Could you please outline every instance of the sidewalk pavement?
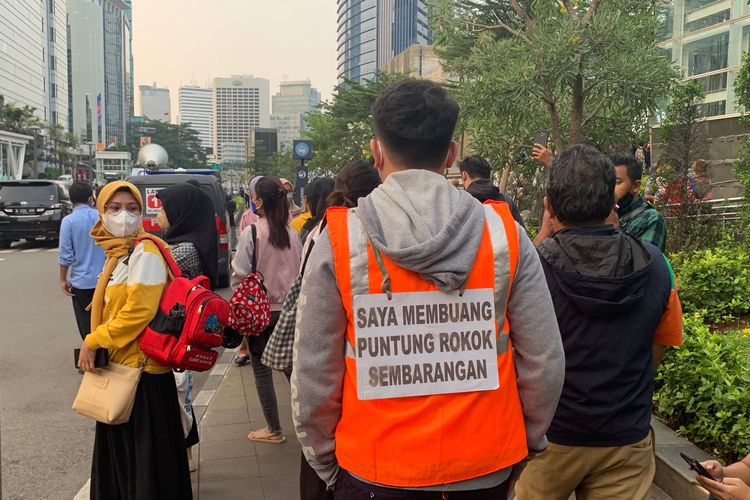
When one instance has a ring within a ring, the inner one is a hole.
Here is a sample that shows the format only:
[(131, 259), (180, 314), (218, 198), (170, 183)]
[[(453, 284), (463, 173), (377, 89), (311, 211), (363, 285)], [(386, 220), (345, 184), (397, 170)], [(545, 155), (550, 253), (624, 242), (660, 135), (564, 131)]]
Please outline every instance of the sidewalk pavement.
[(246, 438), (250, 431), (264, 427), (265, 423), (255, 387), (251, 366), (238, 367), (233, 364), (234, 351), (225, 351), (216, 368), (226, 371), (216, 391), (202, 390), (195, 402), (196, 416), (199, 420), (200, 444), (194, 450), (194, 459), (199, 461), (199, 470), (192, 474), (194, 498), (202, 500), (226, 500), (240, 498), (251, 500), (293, 500), (299, 498), (299, 476), (301, 449), (294, 432), (291, 414), (290, 385), (282, 373), (274, 371), (274, 379), (282, 427), (287, 440), (284, 444), (255, 443)]
[[(301, 449), (294, 433), (291, 412), (289, 383), (280, 372), (274, 371), (274, 380), (282, 425), (287, 441), (282, 445), (250, 442), (247, 438), (249, 431), (265, 427), (265, 422), (255, 388), (252, 369), (249, 365), (238, 367), (231, 362), (236, 352), (225, 351), (211, 375), (223, 374), (223, 380), (217, 382), (215, 390), (204, 388), (194, 403), (196, 415), (200, 422), (200, 444), (194, 450), (194, 458), (199, 460), (200, 466), (198, 471), (192, 474), (194, 499), (199, 500), (226, 500), (240, 498), (251, 500), (294, 500), (299, 498), (299, 473)], [(669, 500), (672, 498), (654, 485), (647, 500)]]

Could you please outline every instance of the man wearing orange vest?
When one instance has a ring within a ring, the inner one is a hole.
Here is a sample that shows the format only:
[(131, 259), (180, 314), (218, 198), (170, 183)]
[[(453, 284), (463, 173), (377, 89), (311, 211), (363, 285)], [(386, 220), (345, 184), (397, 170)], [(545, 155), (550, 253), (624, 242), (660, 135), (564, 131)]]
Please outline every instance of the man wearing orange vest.
[(385, 182), (354, 209), (332, 208), (326, 213), (327, 224), (310, 255), (299, 299), (292, 382), (292, 408), (296, 432), (309, 463), (334, 492), (335, 499), (403, 498), (438, 499), (507, 499), (516, 472), (530, 454), (546, 448), (545, 433), (556, 408), (564, 373), (564, 357), (554, 310), (538, 256), (532, 244), (503, 202), (482, 205), (469, 194), (451, 187), (443, 173), (454, 161), (458, 145), (451, 140), (460, 109), (441, 87), (429, 81), (407, 79), (386, 88), (372, 107), (376, 136), (370, 143), (376, 167)]

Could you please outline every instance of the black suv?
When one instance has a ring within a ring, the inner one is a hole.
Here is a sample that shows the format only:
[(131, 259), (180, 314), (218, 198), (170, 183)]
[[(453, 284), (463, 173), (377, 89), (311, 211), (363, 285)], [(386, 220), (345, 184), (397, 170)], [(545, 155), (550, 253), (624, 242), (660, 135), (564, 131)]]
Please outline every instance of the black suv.
[(14, 181), (0, 181), (0, 248), (9, 248), (12, 242), (22, 239), (28, 240), (42, 238), (53, 240), (58, 240), (62, 218), (72, 212), (73, 207), (66, 188), (62, 183), (50, 180), (18, 180)]

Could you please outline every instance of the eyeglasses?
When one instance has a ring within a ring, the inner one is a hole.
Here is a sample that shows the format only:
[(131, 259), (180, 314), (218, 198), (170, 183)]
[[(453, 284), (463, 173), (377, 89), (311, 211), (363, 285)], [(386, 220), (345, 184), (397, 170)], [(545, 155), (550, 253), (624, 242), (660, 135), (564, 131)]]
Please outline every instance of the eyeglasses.
[(131, 204), (124, 206), (117, 204), (106, 204), (105, 207), (106, 213), (110, 215), (116, 215), (120, 213), (123, 209), (127, 211), (128, 214), (133, 215), (141, 215), (141, 209), (140, 205), (136, 204)]

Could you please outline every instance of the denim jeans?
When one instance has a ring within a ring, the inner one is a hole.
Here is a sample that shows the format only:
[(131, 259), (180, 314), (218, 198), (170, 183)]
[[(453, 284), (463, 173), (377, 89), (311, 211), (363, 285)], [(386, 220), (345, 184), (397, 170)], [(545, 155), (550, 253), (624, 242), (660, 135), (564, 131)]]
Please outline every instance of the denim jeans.
[(262, 364), (260, 356), (251, 353), (250, 358), (257, 391), (263, 413), (268, 427), (271, 432), (281, 432), (281, 427), (275, 389), (273, 383), (273, 370)]

